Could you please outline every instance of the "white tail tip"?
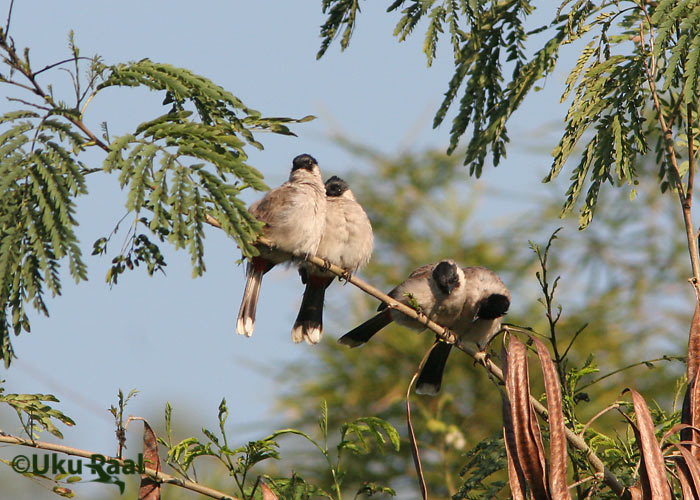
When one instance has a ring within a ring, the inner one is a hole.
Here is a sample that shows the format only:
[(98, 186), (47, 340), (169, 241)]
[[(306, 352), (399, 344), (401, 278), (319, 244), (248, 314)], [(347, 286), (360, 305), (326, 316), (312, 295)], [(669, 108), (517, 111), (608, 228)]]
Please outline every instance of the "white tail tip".
[(300, 325), (295, 325), (292, 330), (291, 334), (293, 342), (295, 343), (299, 343), (303, 341), (304, 340), (304, 336), (303, 327)]
[(254, 329), (254, 322), (251, 318), (248, 317), (244, 318), (239, 318), (236, 327), (236, 331), (239, 335), (243, 335), (247, 337), (251, 337), (253, 333)]
[(295, 324), (293, 328), (291, 333), (292, 339), (294, 343), (298, 343), (305, 341), (309, 344), (313, 345), (319, 343), (321, 339), (323, 333), (321, 328), (312, 326), (312, 327), (302, 324)]
[(416, 387), (416, 393), (422, 395), (428, 395), (433, 396), (439, 393), (439, 387), (433, 384), (425, 383)]
[(312, 345), (320, 342), (322, 335), (322, 330), (317, 327), (311, 327), (305, 332), (304, 339), (307, 343)]

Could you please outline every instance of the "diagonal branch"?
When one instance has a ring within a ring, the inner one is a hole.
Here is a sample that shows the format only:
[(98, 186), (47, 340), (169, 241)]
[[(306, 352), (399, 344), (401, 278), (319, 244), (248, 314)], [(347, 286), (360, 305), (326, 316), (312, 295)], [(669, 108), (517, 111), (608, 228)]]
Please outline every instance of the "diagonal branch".
[[(502, 370), (487, 357), (483, 351), (478, 351), (471, 345), (462, 342), (460, 338), (453, 332), (432, 321), (426, 316), (399, 302), (338, 266), (328, 263), (316, 256), (308, 256), (305, 260), (329, 271), (374, 297), (385, 303), (390, 307), (421, 323), (433, 332), (446, 343), (455, 345), (459, 349), (480, 363), (489, 373), (503, 383), (504, 379)], [(586, 454), (589, 463), (596, 472), (596, 476), (609, 486), (617, 496), (625, 500), (630, 498), (630, 493), (587, 444), (583, 438), (567, 428), (565, 429), (567, 441), (576, 449)], [(535, 410), (543, 419), (547, 420), (548, 416), (547, 408), (537, 400), (531, 396), (530, 400)], [(206, 222), (215, 227), (221, 228), (219, 220), (207, 214)], [(260, 236), (257, 242), (273, 248), (272, 241)], [(504, 327), (507, 332), (508, 327)]]

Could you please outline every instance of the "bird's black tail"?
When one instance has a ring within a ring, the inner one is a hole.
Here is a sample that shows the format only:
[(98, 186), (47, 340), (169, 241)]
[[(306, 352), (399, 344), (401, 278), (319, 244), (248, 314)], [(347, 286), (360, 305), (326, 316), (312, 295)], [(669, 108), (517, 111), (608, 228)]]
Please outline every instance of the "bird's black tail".
[(392, 322), (391, 314), (389, 309), (384, 309), (374, 316), (349, 332), (347, 333), (338, 340), (338, 343), (346, 345), (350, 347), (356, 347), (365, 343), (375, 334), (380, 330)]
[(444, 370), (452, 345), (441, 341), (436, 341), (436, 345), (433, 348), (421, 371), (416, 384), (416, 391), (418, 394), (435, 395), (439, 392), (441, 385)]
[(299, 312), (292, 330), (292, 338), (295, 343), (305, 340), (310, 344), (315, 344), (320, 341), (323, 331), (322, 323), (323, 321), (323, 308), (325, 296), (325, 291), (332, 281), (332, 277), (322, 284), (319, 280), (307, 282)]

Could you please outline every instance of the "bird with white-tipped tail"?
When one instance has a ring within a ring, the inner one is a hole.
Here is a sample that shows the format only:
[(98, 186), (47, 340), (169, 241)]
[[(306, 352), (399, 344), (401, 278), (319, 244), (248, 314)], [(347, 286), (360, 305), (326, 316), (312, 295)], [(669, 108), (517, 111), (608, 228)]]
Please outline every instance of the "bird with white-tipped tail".
[[(452, 331), (464, 341), (474, 342), (482, 351), (500, 330), (502, 318), (509, 308), (511, 298), (509, 290), (494, 272), (483, 267), (467, 267), (462, 269), (453, 261), (448, 259), (418, 268), (403, 282), (387, 294), (401, 303), (416, 308), (434, 322)], [(425, 329), (423, 324), (381, 303), (377, 314), (341, 337), (337, 342), (354, 348), (369, 341), (380, 330), (394, 321), (411, 329), (421, 331)], [(438, 339), (420, 373), (416, 383), (416, 393), (434, 395), (440, 390), (444, 370), (452, 345)]]
[[(463, 307), (459, 317), (451, 326), (451, 330), (459, 336), (461, 340), (475, 343), (479, 349), (483, 351), (496, 334), (500, 331), (502, 318), (509, 309), (511, 298), (510, 292), (501, 279), (492, 271), (483, 267), (467, 267), (462, 270), (465, 276), (466, 292)], [(416, 392), (420, 394), (434, 395), (438, 393), (440, 389), (444, 370), (452, 345), (436, 338), (436, 343), (421, 371), (416, 383)]]
[[(368, 263), (373, 249), (373, 233), (371, 224), (364, 210), (356, 200), (346, 181), (334, 175), (325, 182), (327, 201), (325, 229), (316, 255), (329, 263), (339, 266), (349, 273), (353, 273)], [(300, 309), (292, 330), (292, 338), (295, 343), (304, 340), (310, 344), (315, 344), (320, 341), (323, 331), (322, 319), (325, 291), (335, 278), (334, 274), (308, 262), (300, 264), (299, 271), (302, 281), (306, 285)]]
[(326, 213), (326, 191), (317, 162), (313, 157), (307, 154), (301, 154), (293, 159), (289, 180), (280, 186), (270, 191), (260, 200), (251, 205), (249, 212), (257, 219), (265, 223), (262, 234), (274, 244), (272, 248), (262, 245), (255, 245), (260, 254), (248, 260), (246, 272), (247, 279), (236, 327), (236, 333), (250, 337), (254, 329), (257, 304), (263, 275), (276, 265), (288, 261), (296, 257), (305, 257), (316, 253), (325, 227)]

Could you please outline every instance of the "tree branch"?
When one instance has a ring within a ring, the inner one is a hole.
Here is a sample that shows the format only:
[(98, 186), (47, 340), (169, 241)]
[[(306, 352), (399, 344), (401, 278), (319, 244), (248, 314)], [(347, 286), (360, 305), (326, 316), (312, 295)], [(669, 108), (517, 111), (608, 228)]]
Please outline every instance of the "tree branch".
[[(317, 256), (310, 256), (304, 259), (329, 271), (383, 302), (392, 308), (418, 321), (432, 331), (445, 342), (453, 345), (474, 359), (480, 362), (488, 372), (502, 382), (504, 382), (504, 378), (501, 368), (496, 365), (486, 356), (484, 352), (478, 351), (472, 346), (461, 342), (460, 338), (453, 332), (430, 320), (423, 314), (399, 302), (372, 286), (336, 265), (329, 264)], [(615, 494), (624, 499), (630, 498), (629, 492), (582, 438), (566, 427), (566, 436), (569, 443), (576, 449), (585, 453), (589, 462), (598, 476), (612, 489)], [(530, 399), (537, 413), (546, 421), (548, 414), (547, 408), (531, 395)], [(221, 228), (219, 221), (211, 215), (206, 215), (206, 222), (214, 227)], [(270, 239), (260, 237), (257, 242), (270, 247), (275, 247)]]
[[(173, 485), (187, 489), (218, 500), (240, 500), (240, 499), (217, 490), (202, 485), (198, 483), (183, 479), (145, 467), (145, 474), (160, 483)], [(62, 445), (47, 442), (37, 441), (33, 441), (14, 436), (4, 434), (0, 436), (0, 443), (4, 443), (23, 446), (50, 451), (85, 458), (90, 458), (98, 453)], [(124, 460), (114, 457), (110, 457), (100, 454), (99, 455), (105, 456), (106, 460), (113, 460), (124, 466)]]
[[(445, 342), (453, 345), (477, 361), (492, 375), (504, 383), (504, 377), (501, 368), (493, 363), (483, 351), (478, 351), (470, 344), (462, 343), (461, 339), (453, 332), (432, 321), (428, 317), (401, 303), (336, 265), (329, 264), (317, 256), (309, 256), (305, 260), (333, 273), (367, 293), (385, 303), (390, 307), (423, 324)], [(612, 489), (617, 496), (624, 499), (630, 499), (629, 491), (624, 486), (587, 444), (582, 438), (566, 427), (566, 437), (571, 446), (584, 453), (599, 478)], [(530, 400), (535, 410), (545, 421), (549, 415), (545, 406), (531, 396)], [(222, 227), (217, 219), (207, 214), (206, 222), (215, 227)], [(270, 247), (274, 247), (273, 243), (268, 238), (260, 237), (257, 242)], [(507, 332), (508, 327), (504, 327)]]
[[(647, 79), (665, 143), (668, 160), (672, 167), (670, 171), (678, 194), (684, 221), (693, 276), (693, 285), (697, 288), (700, 284), (700, 259), (698, 255), (698, 243), (694, 235), (695, 231), (691, 214), (694, 173), (690, 168), (687, 191), (685, 188), (678, 164), (674, 146), (672, 129), (666, 121), (661, 106), (655, 82), (655, 72), (656, 66), (653, 54), (654, 35), (651, 21), (643, 4), (642, 8), (648, 20), (650, 29), (650, 40), (651, 70), (646, 58), (644, 58), (644, 65)], [(646, 53), (643, 25), (640, 26), (641, 49)]]
[[(88, 138), (90, 142), (98, 146), (106, 152), (110, 151), (109, 146), (99, 139), (83, 122), (82, 118), (65, 112), (61, 113), (61, 108), (55, 104), (51, 96), (45, 92), (35, 79), (36, 75), (49, 68), (75, 59), (73, 58), (51, 65), (35, 73), (32, 72), (28, 61), (25, 65), (19, 58), (13, 45), (8, 43), (6, 31), (0, 39), (0, 46), (8, 55), (10, 65), (20, 72), (31, 84), (30, 90), (36, 95), (41, 98), (55, 110), (82, 131)], [(8, 81), (8, 83), (28, 88), (15, 82)], [(76, 106), (80, 105), (77, 102)]]

